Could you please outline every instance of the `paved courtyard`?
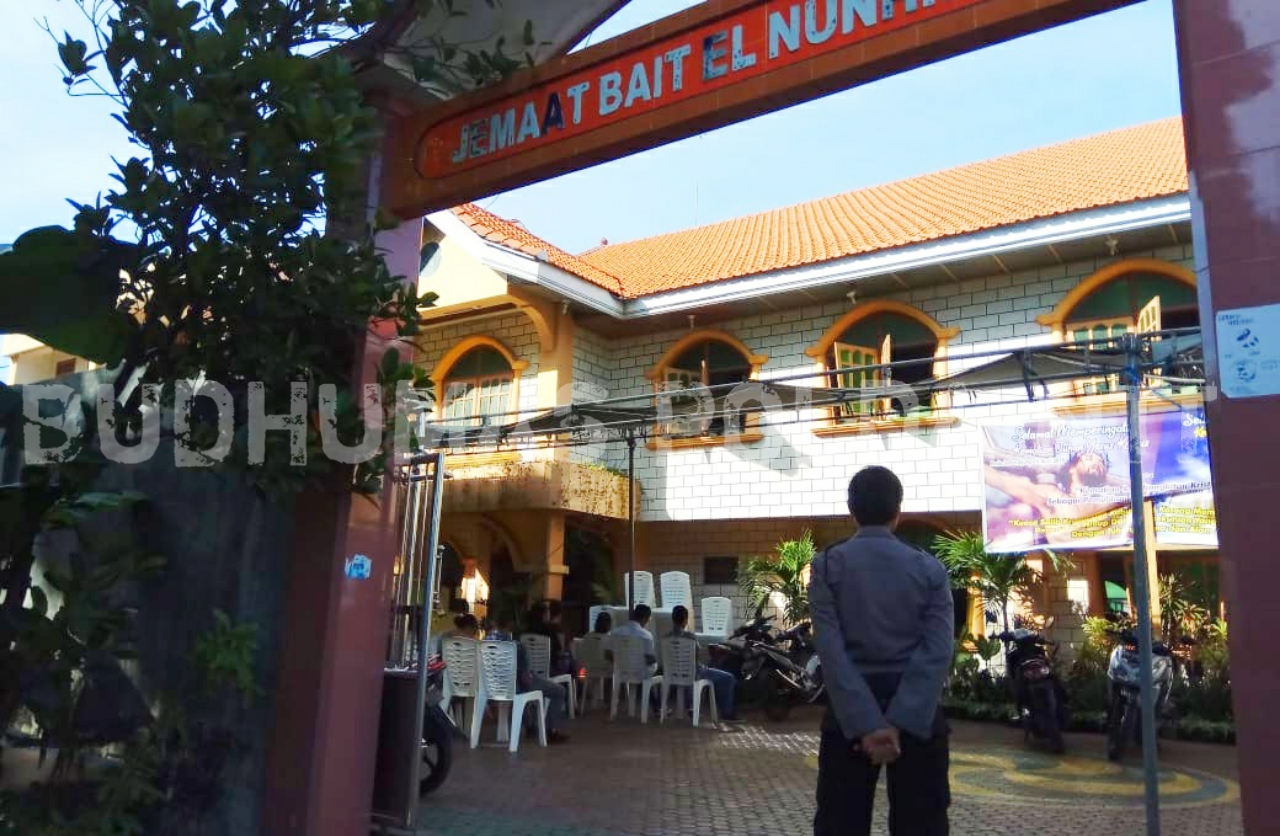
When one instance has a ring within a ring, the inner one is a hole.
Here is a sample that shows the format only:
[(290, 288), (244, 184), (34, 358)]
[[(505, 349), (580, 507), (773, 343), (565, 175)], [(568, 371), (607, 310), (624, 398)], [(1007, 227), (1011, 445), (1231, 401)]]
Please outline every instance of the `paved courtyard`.
[[(780, 725), (751, 714), (747, 725), (731, 730), (691, 729), (687, 723), (643, 726), (631, 720), (610, 724), (604, 711), (570, 724), (572, 743), (543, 750), (527, 744), (515, 756), (492, 744), (492, 724), (485, 724), (485, 745), (473, 752), (460, 745), (450, 779), (422, 808), (418, 833), (454, 836), (644, 836), (805, 834), (811, 831), (816, 765), (818, 715), (807, 711)], [(1139, 755), (1120, 767), (1103, 759), (1101, 736), (1072, 737), (1068, 756), (1060, 758), (1026, 749), (1017, 730), (958, 722), (954, 734), (952, 834), (1002, 834), (1137, 836), (1143, 832)], [(1242, 834), (1233, 748), (1164, 742), (1162, 754), (1163, 829), (1168, 836), (1228, 836)], [(883, 790), (876, 832), (885, 833)]]

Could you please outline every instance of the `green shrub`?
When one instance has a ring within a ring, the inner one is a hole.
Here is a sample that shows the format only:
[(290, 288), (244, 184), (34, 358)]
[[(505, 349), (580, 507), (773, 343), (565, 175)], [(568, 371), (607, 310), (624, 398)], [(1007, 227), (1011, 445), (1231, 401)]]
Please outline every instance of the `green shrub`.
[(1186, 717), (1179, 722), (1176, 729), (1176, 734), (1179, 739), (1210, 743), (1233, 744), (1236, 740), (1236, 733), (1234, 724), (1230, 722), (1215, 721), (1207, 720), (1197, 717)]
[(1103, 617), (1087, 617), (1082, 624), (1085, 640), (1076, 651), (1073, 668), (1091, 671), (1105, 672), (1108, 664), (1110, 653), (1116, 642), (1119, 628), (1116, 624)]
[(1072, 668), (1063, 683), (1068, 695), (1068, 705), (1073, 714), (1088, 712), (1106, 712), (1108, 698), (1108, 682), (1104, 667), (1100, 669), (1077, 663)]
[(1233, 722), (1232, 694), (1229, 680), (1213, 677), (1206, 677), (1196, 680), (1175, 682), (1171, 695), (1171, 702), (1180, 717), (1188, 718), (1192, 717), (1211, 722)]
[(1229, 663), (1228, 626), (1225, 620), (1218, 619), (1207, 624), (1194, 650), (1194, 659), (1199, 664), (1201, 675), (1207, 678), (1229, 679)]

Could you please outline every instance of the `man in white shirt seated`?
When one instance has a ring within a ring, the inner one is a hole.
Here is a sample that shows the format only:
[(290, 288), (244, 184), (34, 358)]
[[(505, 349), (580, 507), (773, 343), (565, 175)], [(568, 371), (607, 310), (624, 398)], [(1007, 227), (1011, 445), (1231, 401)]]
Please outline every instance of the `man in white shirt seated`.
[[(650, 607), (642, 603), (632, 609), (629, 622), (610, 631), (610, 637), (624, 636), (637, 637), (644, 641), (646, 661), (650, 675), (656, 673), (658, 659), (654, 637), (647, 627), (652, 615), (652, 611)], [(606, 654), (610, 659), (612, 654)]]

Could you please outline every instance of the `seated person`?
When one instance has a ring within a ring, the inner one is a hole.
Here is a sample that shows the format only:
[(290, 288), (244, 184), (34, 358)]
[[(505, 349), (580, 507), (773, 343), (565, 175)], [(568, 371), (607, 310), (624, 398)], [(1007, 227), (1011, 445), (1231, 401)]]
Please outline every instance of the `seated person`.
[(597, 615), (595, 622), (593, 626), (592, 633), (604, 635), (608, 635), (612, 629), (612, 615), (606, 610), (602, 610)]
[(442, 652), (443, 642), (450, 638), (457, 638), (480, 639), (480, 629), (478, 619), (470, 613), (463, 613), (453, 618), (454, 628), (439, 635), (433, 641), (434, 653), (438, 655)]
[(630, 619), (627, 623), (612, 630), (609, 636), (614, 637), (638, 637), (644, 641), (646, 662), (651, 676), (656, 673), (658, 659), (653, 634), (646, 628), (652, 616), (652, 611), (650, 607), (642, 603), (632, 609)]
[(563, 640), (562, 621), (562, 602), (553, 600), (535, 604), (531, 609), (527, 621), (529, 633), (547, 636), (550, 641), (551, 675), (559, 675), (573, 673), (573, 663), (571, 655), (565, 648)]
[(485, 636), (485, 640), (492, 641), (510, 641), (514, 640), (514, 634), (511, 617), (503, 615), (499, 615), (492, 620)]
[[(709, 680), (712, 684), (720, 719), (725, 722), (737, 722), (736, 709), (736, 678), (730, 673), (698, 664), (698, 677)], [(688, 609), (681, 604), (672, 609), (672, 637), (685, 638), (696, 641), (695, 634), (687, 630), (689, 615)]]
[[(559, 728), (566, 714), (567, 694), (564, 687), (542, 678), (534, 676), (529, 669), (529, 661), (526, 649), (523, 644), (517, 643), (517, 686), (521, 694), (530, 691), (540, 691), (548, 703), (546, 715), (547, 737), (548, 745), (568, 743), (569, 736)], [(536, 726), (529, 726), (530, 735), (536, 734)]]

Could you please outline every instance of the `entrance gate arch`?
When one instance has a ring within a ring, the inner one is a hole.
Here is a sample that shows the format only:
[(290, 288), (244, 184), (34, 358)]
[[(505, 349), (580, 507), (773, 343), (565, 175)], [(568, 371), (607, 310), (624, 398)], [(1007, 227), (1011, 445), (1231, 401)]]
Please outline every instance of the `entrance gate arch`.
[[(394, 275), (417, 276), (422, 214), (636, 152), (981, 47), (1135, 2), (1122, 0), (709, 0), (683, 13), (530, 70), (494, 87), (429, 110), (415, 110), (394, 85), (371, 91), (389, 126), (380, 158), (369, 167), (382, 178), (371, 186), (378, 204), (406, 221), (379, 238)], [(1280, 665), (1269, 643), (1280, 631), (1280, 609), (1272, 603), (1280, 569), (1257, 545), (1256, 520), (1266, 519), (1280, 466), (1280, 445), (1255, 445), (1256, 428), (1280, 424), (1280, 401), (1271, 395), (1233, 397), (1220, 389), (1235, 367), (1220, 368), (1216, 339), (1232, 339), (1234, 323), (1272, 320), (1280, 295), (1280, 93), (1280, 4), (1272, 0), (1173, 0), (1191, 186), (1197, 277), (1208, 379), (1206, 410), (1213, 452), (1224, 589), (1240, 629), (1231, 630), (1235, 707), (1246, 832), (1265, 834), (1280, 817), (1280, 794), (1268, 792), (1280, 730), (1267, 698), (1280, 688)], [(288, 609), (300, 618), (285, 639), (302, 676), (282, 669), (271, 758), (277, 769), (297, 770), (296, 780), (270, 789), (266, 805), (280, 835), (339, 836), (362, 831), (367, 822), (381, 680), (377, 650), (387, 636), (385, 585), (396, 546), (386, 522), (393, 495), (378, 509), (342, 498), (299, 510), (327, 524), (298, 529), (295, 552), (326, 555), (332, 577), (316, 578), (316, 563), (297, 559)], [(340, 578), (342, 562), (358, 551), (373, 558), (373, 576), (365, 586)], [(365, 345), (358, 383), (377, 383), (376, 360), (394, 335), (384, 334)]]

